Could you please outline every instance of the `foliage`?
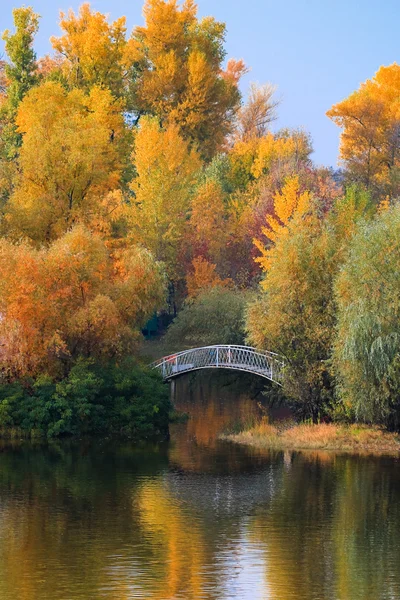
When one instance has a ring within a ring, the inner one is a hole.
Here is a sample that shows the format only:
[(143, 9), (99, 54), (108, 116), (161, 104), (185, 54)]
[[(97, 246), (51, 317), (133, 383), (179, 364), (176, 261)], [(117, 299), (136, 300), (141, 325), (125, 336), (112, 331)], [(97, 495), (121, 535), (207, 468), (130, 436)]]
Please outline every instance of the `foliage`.
[(1, 109), (5, 119), (2, 132), (3, 154), (9, 159), (15, 158), (21, 142), (21, 137), (16, 130), (14, 120), (18, 106), (26, 94), (38, 81), (36, 55), (33, 46), (34, 37), (38, 30), (39, 15), (33, 12), (32, 7), (22, 7), (13, 10), (13, 16), (15, 32), (5, 31), (2, 36), (9, 61), (5, 63), (4, 69), (6, 81), (6, 93), (5, 100)]
[(334, 365), (340, 385), (340, 394), (345, 406), (349, 407), (358, 419), (384, 423), (397, 428), (400, 424), (400, 413), (399, 396), (400, 388), (399, 365), (400, 331), (399, 327), (400, 305), (399, 267), (400, 251), (400, 206), (395, 207), (380, 214), (372, 222), (364, 224), (354, 238), (351, 244), (348, 258), (342, 269), (336, 287), (338, 307), (338, 332), (335, 344)]
[(135, 196), (129, 208), (129, 216), (133, 239), (149, 248), (157, 259), (166, 262), (168, 275), (173, 280), (178, 279), (180, 268), (178, 258), (190, 210), (191, 189), (195, 181), (195, 175), (200, 167), (198, 156), (181, 137), (177, 126), (172, 124), (165, 129), (161, 128), (156, 119), (144, 118), (136, 135), (135, 142), (134, 158), (137, 174), (131, 186)]
[(206, 290), (217, 287), (233, 287), (233, 281), (229, 279), (222, 280), (216, 272), (216, 265), (207, 261), (201, 257), (199, 257), (193, 260), (193, 273), (189, 273), (187, 276), (187, 289), (189, 298), (194, 298)]
[(17, 186), (11, 197), (8, 217), (11, 230), (18, 234), (22, 234), (37, 242), (49, 242), (61, 235), (75, 222), (89, 222), (96, 217), (108, 218), (109, 204), (106, 199), (108, 194), (120, 185), (123, 166), (123, 153), (125, 141), (124, 119), (120, 113), (121, 108), (113, 98), (109, 91), (94, 87), (88, 96), (78, 89), (67, 92), (59, 83), (48, 82), (31, 90), (20, 104), (16, 120), (23, 142), (18, 163), (21, 173)]
[(2, 344), (0, 358), (0, 366), (4, 375), (10, 379), (28, 374), (36, 376), (39, 372), (64, 373), (80, 355), (105, 360), (134, 350), (139, 331), (147, 319), (162, 302), (165, 294), (164, 279), (159, 267), (148, 252), (143, 249), (133, 247), (110, 254), (102, 238), (93, 235), (81, 226), (77, 226), (46, 249), (35, 250), (23, 242), (16, 246), (5, 240), (0, 240), (0, 312), (2, 316), (0, 324)]
[(145, 26), (135, 28), (130, 42), (131, 56), (135, 65), (136, 77), (134, 85), (135, 101), (139, 114), (155, 115), (163, 124), (177, 123), (184, 138), (198, 146), (203, 156), (210, 159), (222, 145), (226, 134), (230, 131), (235, 114), (240, 102), (238, 82), (245, 69), (243, 62), (229, 61), (226, 70), (221, 70), (225, 54), (223, 46), (225, 34), (225, 25), (208, 16), (200, 21), (196, 17), (197, 8), (193, 0), (187, 0), (179, 7), (177, 0), (146, 0), (144, 7)]
[(25, 435), (42, 435), (50, 438), (65, 435), (106, 434), (116, 434), (139, 438), (161, 435), (167, 435), (169, 406), (168, 391), (156, 374), (145, 369), (131, 360), (126, 360), (120, 364), (110, 362), (106, 367), (89, 361), (81, 360), (72, 367), (67, 377), (58, 382), (47, 376), (41, 376), (32, 381), (22, 380), (13, 384), (0, 384), (0, 427), (4, 435), (13, 428), (17, 428)]
[(399, 102), (400, 88), (400, 67), (396, 62), (389, 66), (380, 68), (372, 79), (368, 80), (364, 83), (346, 99), (332, 107), (326, 114), (344, 131), (341, 135), (340, 155), (352, 180), (363, 184), (379, 198), (388, 195), (395, 198), (400, 195), (400, 140), (399, 136), (400, 120), (400, 106)]
[(59, 67), (62, 77), (70, 88), (79, 88), (88, 92), (95, 86), (108, 89), (117, 97), (126, 97), (129, 90), (128, 82), (129, 68), (132, 67), (129, 60), (128, 43), (126, 39), (126, 18), (122, 17), (109, 24), (105, 15), (99, 12), (92, 11), (89, 3), (83, 3), (79, 10), (79, 14), (75, 15), (71, 8), (67, 14), (61, 13), (60, 18), (60, 26), (64, 33), (61, 38), (52, 37), (51, 41), (59, 62)]
[[(336, 308), (333, 291), (334, 283), (344, 255), (344, 249), (349, 242), (359, 219), (366, 214), (368, 207), (368, 196), (350, 190), (346, 196), (336, 204), (329, 217), (324, 217), (318, 199), (307, 200), (309, 206), (307, 211), (298, 210), (287, 224), (285, 235), (278, 236), (276, 243), (268, 252), (268, 262), (262, 265), (265, 275), (262, 285), (263, 294), (248, 308), (247, 319), (249, 341), (258, 347), (275, 351), (285, 356), (288, 362), (285, 375), (284, 389), (288, 396), (298, 402), (301, 414), (316, 421), (323, 416), (331, 413), (334, 401), (332, 377), (330, 363), (336, 317)], [(351, 213), (351, 219), (345, 219)]]
[(183, 346), (223, 344), (242, 344), (244, 340), (244, 312), (248, 294), (232, 289), (221, 287), (215, 287), (205, 291), (192, 300), (187, 300), (184, 306), (169, 328), (164, 339), (169, 347), (175, 346), (179, 349)]

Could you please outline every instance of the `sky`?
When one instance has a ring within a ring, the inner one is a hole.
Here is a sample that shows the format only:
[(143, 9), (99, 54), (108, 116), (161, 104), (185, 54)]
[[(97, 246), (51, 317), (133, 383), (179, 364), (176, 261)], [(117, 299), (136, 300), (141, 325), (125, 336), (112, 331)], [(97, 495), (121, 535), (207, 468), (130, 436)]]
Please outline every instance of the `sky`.
[[(200, 17), (210, 15), (227, 24), (226, 57), (242, 58), (251, 70), (242, 81), (242, 91), (245, 97), (250, 82), (270, 82), (278, 86), (277, 96), (281, 99), (278, 119), (273, 128), (288, 127), (302, 127), (312, 135), (314, 149), (313, 159), (317, 164), (338, 167), (339, 130), (324, 114), (335, 103), (343, 99), (358, 87), (360, 83), (373, 76), (380, 66), (400, 62), (400, 37), (398, 31), (400, 16), (400, 0), (197, 0)], [(35, 45), (38, 57), (51, 51), (50, 35), (59, 35), (58, 18), (59, 10), (77, 9), (82, 2), (73, 0), (0, 0), (0, 30), (12, 27), (12, 9), (23, 4), (32, 6), (41, 16), (40, 30)], [(142, 0), (92, 0), (92, 8), (108, 14), (111, 20), (125, 14), (129, 33), (134, 26), (143, 24)]]

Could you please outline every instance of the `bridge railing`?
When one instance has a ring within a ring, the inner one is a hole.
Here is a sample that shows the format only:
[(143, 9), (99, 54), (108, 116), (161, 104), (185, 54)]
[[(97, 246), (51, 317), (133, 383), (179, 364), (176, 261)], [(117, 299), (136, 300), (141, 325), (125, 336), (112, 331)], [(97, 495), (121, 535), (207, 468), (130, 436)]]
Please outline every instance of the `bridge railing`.
[(162, 377), (166, 380), (185, 372), (207, 368), (224, 368), (245, 371), (259, 375), (277, 383), (281, 382), (284, 364), (283, 358), (273, 352), (261, 351), (248, 346), (230, 345), (215, 345), (200, 348), (190, 349), (164, 357), (153, 363), (151, 367), (158, 369)]

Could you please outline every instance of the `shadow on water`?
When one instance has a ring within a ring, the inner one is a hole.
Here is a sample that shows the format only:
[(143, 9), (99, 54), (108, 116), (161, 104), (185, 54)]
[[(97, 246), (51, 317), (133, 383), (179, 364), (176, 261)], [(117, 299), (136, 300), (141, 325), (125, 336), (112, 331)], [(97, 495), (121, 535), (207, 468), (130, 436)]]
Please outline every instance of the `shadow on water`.
[(177, 379), (175, 406), (191, 415), (187, 423), (172, 425), (170, 443), (142, 445), (103, 440), (68, 441), (49, 444), (14, 443), (0, 446), (0, 598), (7, 600), (185, 599), (362, 600), (385, 600), (400, 598), (400, 494), (399, 461), (393, 458), (344, 456), (320, 452), (308, 453), (261, 452), (217, 440), (220, 431), (258, 416), (258, 397), (252, 380), (204, 373), (199, 377)]

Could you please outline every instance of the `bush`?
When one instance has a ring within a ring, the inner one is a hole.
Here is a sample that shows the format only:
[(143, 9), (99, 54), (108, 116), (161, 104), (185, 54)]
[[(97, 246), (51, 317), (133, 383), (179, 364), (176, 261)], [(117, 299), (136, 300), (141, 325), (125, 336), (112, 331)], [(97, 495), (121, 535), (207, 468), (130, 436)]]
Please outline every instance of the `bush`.
[(79, 360), (65, 379), (57, 382), (46, 376), (39, 377), (34, 381), (0, 385), (0, 428), (5, 435), (15, 429), (22, 435), (39, 435), (50, 437), (66, 435), (103, 434), (115, 434), (138, 438), (144, 438), (168, 434), (168, 417), (170, 406), (168, 391), (157, 374), (152, 372), (129, 359), (120, 364), (114, 364), (104, 367), (87, 360)]
[(188, 300), (169, 328), (164, 339), (166, 346), (181, 349), (185, 347), (221, 344), (243, 344), (245, 335), (244, 328), (244, 315), (248, 294), (236, 290), (220, 287), (216, 287), (201, 294), (192, 300)]

